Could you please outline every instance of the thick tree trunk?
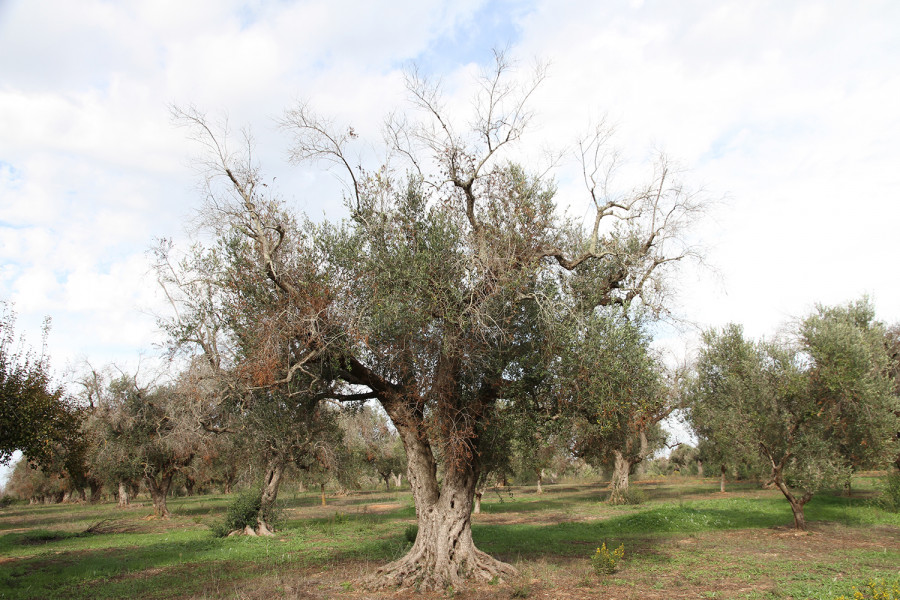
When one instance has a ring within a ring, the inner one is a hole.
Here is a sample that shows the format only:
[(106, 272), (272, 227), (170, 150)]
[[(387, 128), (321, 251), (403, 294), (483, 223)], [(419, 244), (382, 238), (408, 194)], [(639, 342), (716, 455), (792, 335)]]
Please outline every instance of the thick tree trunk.
[(483, 494), (483, 490), (476, 490), (474, 497), (474, 505), (472, 513), (475, 514), (481, 514), (481, 502)]
[(193, 496), (194, 494), (195, 483), (196, 483), (194, 479), (189, 476), (185, 476), (185, 487), (187, 496)]
[(320, 488), (321, 506), (327, 506), (326, 502), (325, 487), (325, 483), (320, 483)]
[(437, 480), (436, 464), (430, 445), (418, 435), (418, 427), (406, 424), (403, 419), (391, 414), (404, 443), (408, 459), (408, 477), (415, 501), (418, 525), (417, 538), (407, 555), (379, 569), (369, 582), (372, 588), (403, 587), (415, 586), (418, 590), (438, 590), (452, 586), (458, 590), (468, 578), (485, 581), (512, 576), (516, 571), (511, 565), (498, 561), (475, 547), (471, 532), (471, 518), (477, 475), (471, 462), (463, 460), (448, 464), (441, 486)]
[(543, 492), (542, 485), (542, 481), (544, 473), (544, 469), (539, 469), (537, 472), (537, 494), (542, 494)]
[(629, 486), (629, 475), (632, 464), (619, 450), (614, 450), (614, 467), (610, 485), (611, 489), (609, 500), (610, 504), (623, 504), (626, 500), (626, 496)]
[(100, 501), (103, 486), (102, 482), (92, 480), (88, 483), (91, 491), (90, 498), (90, 503), (96, 503)]
[(281, 480), (283, 475), (285, 464), (283, 457), (277, 456), (269, 460), (266, 469), (265, 479), (261, 490), (260, 503), (260, 510), (257, 517), (257, 522), (256, 533), (260, 535), (274, 535), (272, 525), (267, 521), (267, 516), (271, 514), (274, 509)]
[(385, 483), (387, 492), (390, 492), (390, 473), (384, 473), (380, 475), (383, 479)]
[(118, 485), (118, 489), (117, 508), (126, 508), (129, 504), (129, 494), (128, 489), (126, 483), (120, 481)]
[(697, 469), (698, 477), (703, 478), (704, 476), (704, 470), (703, 461), (701, 460), (697, 460)]
[(174, 471), (165, 474), (160, 477), (158, 482), (156, 478), (149, 476), (145, 476), (145, 480), (149, 489), (154, 508), (155, 515), (159, 518), (168, 519), (170, 516), (166, 503), (167, 496), (170, 488), (174, 473)]
[(403, 477), (402, 473), (397, 473), (399, 474), (393, 474), (394, 482), (395, 487), (401, 488), (402, 484), (402, 477)]
[(720, 492), (723, 493), (725, 492), (725, 486), (726, 466), (724, 465), (721, 466), (720, 479)]

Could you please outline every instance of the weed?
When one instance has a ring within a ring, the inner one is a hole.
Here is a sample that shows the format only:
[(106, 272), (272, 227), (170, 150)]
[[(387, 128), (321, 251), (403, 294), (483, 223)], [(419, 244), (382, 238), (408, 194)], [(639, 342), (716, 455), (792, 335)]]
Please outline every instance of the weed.
[(594, 571), (598, 576), (609, 575), (616, 572), (620, 561), (624, 555), (624, 544), (620, 544), (618, 548), (612, 551), (609, 550), (604, 542), (591, 557), (591, 564)]
[(876, 581), (869, 581), (864, 587), (860, 588), (853, 586), (851, 596), (843, 595), (839, 596), (834, 600), (900, 600), (900, 579), (895, 580), (886, 582), (884, 580)]
[(510, 598), (529, 598), (531, 595), (531, 588), (530, 584), (526, 581), (522, 581), (513, 585), (510, 592)]
[(349, 592), (353, 591), (353, 583), (349, 581), (345, 581), (340, 584), (344, 591)]

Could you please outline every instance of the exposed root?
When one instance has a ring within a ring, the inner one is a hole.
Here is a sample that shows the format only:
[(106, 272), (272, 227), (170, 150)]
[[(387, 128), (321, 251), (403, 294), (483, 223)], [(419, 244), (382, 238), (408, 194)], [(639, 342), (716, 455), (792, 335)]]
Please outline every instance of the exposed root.
[(511, 565), (498, 560), (474, 547), (464, 557), (441, 564), (436, 564), (435, 556), (415, 547), (406, 556), (378, 569), (364, 584), (369, 590), (377, 590), (389, 588), (414, 588), (421, 591), (432, 590), (443, 590), (450, 586), (457, 590), (462, 588), (467, 581), (501, 582), (517, 575), (516, 569)]

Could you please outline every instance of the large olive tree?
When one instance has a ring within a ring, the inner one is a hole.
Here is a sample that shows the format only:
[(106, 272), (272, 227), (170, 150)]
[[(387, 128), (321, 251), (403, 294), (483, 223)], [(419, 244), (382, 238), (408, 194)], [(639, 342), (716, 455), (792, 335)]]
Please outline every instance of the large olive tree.
[(600, 129), (577, 146), (593, 214), (586, 223), (565, 218), (552, 179), (509, 162), (507, 150), (520, 140), (531, 117), (527, 102), (542, 75), (521, 85), (501, 54), (481, 79), (469, 120), (456, 119), (446, 110), (438, 87), (414, 73), (407, 77), (412, 109), (387, 120), (388, 158), (376, 171), (361, 170), (351, 151), (357, 132), (318, 117), (305, 104), (287, 112), (282, 123), (293, 139), (293, 160), (328, 160), (346, 174), (348, 219), (318, 224), (287, 214), (265, 185), (248, 143), (237, 148), (197, 110), (177, 111), (208, 150), (210, 213), (216, 215), (218, 231), (237, 232), (247, 242), (239, 247), (248, 268), (264, 275), (292, 333), (276, 382), (308, 377), (316, 394), (343, 401), (377, 398), (403, 441), (419, 527), (417, 539), (406, 556), (377, 570), (372, 586), (418, 586), (423, 589), (458, 586), (467, 578), (484, 580), (511, 575), (514, 568), (479, 551), (472, 540), (470, 517), (487, 436), (498, 410), (515, 406), (535, 368), (551, 370), (557, 360), (558, 334), (575, 315), (602, 306), (638, 302), (658, 306), (661, 280), (675, 261), (691, 253), (677, 235), (697, 207), (663, 159), (647, 183), (616, 193), (609, 185), (615, 155), (606, 151), (606, 132)]

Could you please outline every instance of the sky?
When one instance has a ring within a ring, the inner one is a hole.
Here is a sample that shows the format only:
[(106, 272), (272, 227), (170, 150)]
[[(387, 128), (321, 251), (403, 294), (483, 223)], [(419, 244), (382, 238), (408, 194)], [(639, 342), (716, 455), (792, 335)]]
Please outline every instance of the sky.
[[(54, 369), (65, 379), (82, 364), (131, 363), (159, 353), (156, 315), (166, 312), (150, 267), (149, 248), (162, 237), (186, 244), (203, 202), (194, 161), (199, 150), (171, 120), (170, 106), (195, 106), (236, 129), (252, 128), (262, 169), (289, 206), (323, 218), (342, 215), (341, 188), (334, 174), (314, 165), (297, 168), (286, 161), (290, 139), (276, 124), (282, 113), (302, 100), (376, 141), (386, 112), (404, 109), (403, 72), (412, 66), (443, 83), (449, 106), (464, 114), (472, 75), (490, 63), (493, 49), (504, 49), (524, 74), (535, 61), (549, 63), (547, 78), (532, 100), (535, 116), (530, 149), (568, 147), (601, 116), (617, 127), (617, 143), (638, 172), (643, 158), (661, 149), (685, 169), (685, 178), (715, 203), (691, 233), (704, 246), (707, 267), (688, 266), (672, 284), (679, 295), (673, 311), (691, 325), (662, 333), (662, 344), (682, 354), (695, 342), (698, 329), (738, 321), (752, 337), (771, 335), (781, 324), (810, 312), (816, 303), (837, 304), (870, 295), (882, 321), (900, 321), (900, 280), (893, 265), (900, 179), (900, 2), (628, 0), (590, 1), (395, 0), (384, 4), (351, 0), (124, 0), (0, 0), (0, 301), (11, 303), (18, 316), (17, 328), (32, 346), (40, 346), (42, 320), (52, 318), (48, 347)], [(560, 201), (576, 214), (588, 205), (584, 188), (563, 168), (558, 175)]]

